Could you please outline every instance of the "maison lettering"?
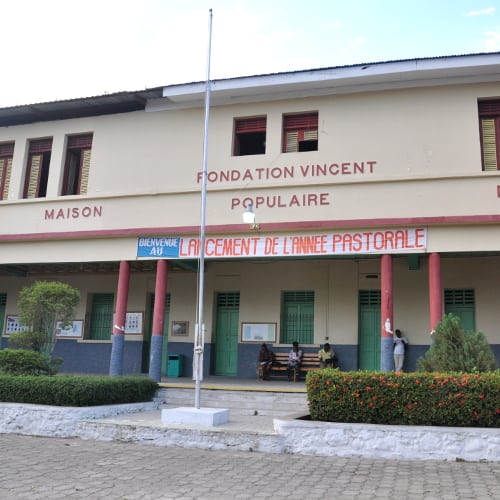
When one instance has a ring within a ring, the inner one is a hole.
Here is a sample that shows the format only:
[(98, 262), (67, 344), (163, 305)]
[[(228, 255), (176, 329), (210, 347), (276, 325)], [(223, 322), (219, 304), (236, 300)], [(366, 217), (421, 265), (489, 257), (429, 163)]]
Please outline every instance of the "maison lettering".
[[(210, 183), (221, 183), (244, 182), (266, 180), (276, 180), (300, 178), (319, 177), (329, 177), (357, 175), (373, 174), (378, 162), (370, 160), (368, 161), (315, 164), (307, 164), (307, 165), (260, 168), (240, 170), (233, 169), (229, 170), (213, 170), (207, 172), (207, 181)], [(203, 177), (203, 171), (197, 172), (197, 182), (200, 183)]]
[(83, 207), (72, 207), (56, 209), (55, 208), (49, 209), (45, 209), (44, 220), (62, 220), (67, 219), (90, 218), (96, 218), (102, 216), (102, 206), (87, 206)]

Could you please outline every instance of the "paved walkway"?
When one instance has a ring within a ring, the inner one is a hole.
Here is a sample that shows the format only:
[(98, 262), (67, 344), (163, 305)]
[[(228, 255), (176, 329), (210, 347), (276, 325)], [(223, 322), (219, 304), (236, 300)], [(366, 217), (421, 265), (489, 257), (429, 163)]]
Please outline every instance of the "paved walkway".
[(115, 500), (170, 500), (211, 499), (224, 500), (265, 498), (302, 499), (371, 500), (379, 498), (386, 500), (500, 500), (500, 464), (430, 461), (402, 461), (289, 455), (144, 446), (138, 444), (9, 435), (0, 435), (0, 454), (3, 458), (0, 479), (0, 498), (12, 500), (98, 499)]
[[(427, 460), (421, 461), (315, 456), (246, 452), (227, 449), (222, 450), (146, 445), (128, 442), (53, 438), (0, 434), (0, 455), (3, 459), (0, 477), (0, 499), (61, 500), (79, 499), (100, 500), (192, 500), (222, 500), (266, 498), (297, 500), (332, 498), (336, 500), (500, 500), (500, 462), (463, 462)], [(231, 432), (246, 431), (269, 433), (272, 418), (268, 416), (234, 414)], [(123, 424), (162, 426), (157, 411), (111, 418)], [(304, 391), (304, 384), (272, 383), (259, 383), (259, 390)], [(233, 389), (235, 382), (218, 379), (205, 382), (204, 387), (229, 383)], [(192, 384), (189, 380), (170, 381), (171, 383)], [(238, 384), (251, 385), (256, 381), (238, 381)]]

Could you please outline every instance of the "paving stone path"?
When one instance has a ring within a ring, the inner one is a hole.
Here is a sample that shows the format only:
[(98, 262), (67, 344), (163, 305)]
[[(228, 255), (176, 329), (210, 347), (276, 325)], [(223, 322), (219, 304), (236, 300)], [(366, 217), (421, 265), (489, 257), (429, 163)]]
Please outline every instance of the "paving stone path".
[(433, 461), (403, 461), (379, 459), (324, 457), (228, 451), (216, 451), (73, 439), (47, 438), (9, 434), (1, 434), (0, 439), (0, 455), (3, 459), (0, 477), (0, 498), (12, 500), (23, 499), (38, 500), (70, 499), (143, 500), (171, 500), (212, 499), (223, 500), (267, 498), (280, 499), (299, 499), (372, 500), (377, 498), (387, 500), (500, 500), (500, 464)]

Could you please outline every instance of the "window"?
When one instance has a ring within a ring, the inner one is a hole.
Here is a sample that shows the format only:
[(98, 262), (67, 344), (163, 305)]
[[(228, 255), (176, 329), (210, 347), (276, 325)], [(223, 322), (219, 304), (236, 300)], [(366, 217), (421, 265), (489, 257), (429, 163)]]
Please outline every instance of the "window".
[(296, 341), (300, 344), (312, 344), (314, 340), (314, 291), (288, 291), (282, 293), (282, 302), (281, 343), (291, 343)]
[(30, 141), (29, 148), (29, 153), (24, 188), (23, 198), (32, 198), (45, 197), (47, 188), (51, 154), (52, 142), (52, 138), (47, 139), (37, 140)]
[(90, 313), (87, 313), (86, 324), (88, 327), (86, 338), (94, 340), (110, 340), (112, 330), (113, 316), (114, 294), (110, 293), (97, 293), (92, 295), (91, 300), (91, 309)]
[(234, 133), (233, 156), (239, 156), (265, 154), (266, 146), (266, 132), (267, 118), (265, 117), (259, 117), (236, 119), (234, 123)]
[(4, 200), (8, 198), (8, 194), (11, 174), (13, 153), (14, 149), (14, 143), (12, 142), (10, 143), (1, 143), (0, 146), (0, 200)]
[(318, 112), (310, 112), (310, 113), (287, 115), (283, 115), (283, 145), (282, 152), (293, 152), (318, 151)]
[(481, 101), (478, 103), (480, 127), (481, 146), (482, 156), (482, 171), (499, 171), (500, 159), (500, 100), (495, 101)]
[(473, 289), (444, 289), (445, 314), (449, 314), (451, 313), (459, 317), (462, 323), (462, 327), (467, 331), (475, 331), (475, 294)]
[(92, 142), (93, 137), (92, 134), (81, 135), (68, 137), (66, 157), (61, 195), (69, 195), (86, 194), (87, 192)]

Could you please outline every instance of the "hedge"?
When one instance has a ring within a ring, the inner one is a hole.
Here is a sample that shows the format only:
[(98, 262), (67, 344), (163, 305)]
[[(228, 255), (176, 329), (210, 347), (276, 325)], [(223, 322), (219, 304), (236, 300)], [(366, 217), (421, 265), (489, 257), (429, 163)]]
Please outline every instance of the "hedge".
[(55, 358), (51, 360), (45, 355), (31, 350), (21, 349), (0, 349), (0, 373), (12, 375), (54, 375), (58, 370), (63, 361), (62, 358)]
[(59, 406), (72, 406), (76, 407), (145, 402), (152, 400), (158, 388), (158, 384), (151, 379), (143, 377), (70, 376), (18, 375), (0, 375), (0, 402), (26, 403)]
[(331, 422), (442, 426), (461, 427), (500, 427), (500, 371), (477, 374), (451, 373), (433, 373), (342, 372), (331, 369), (325, 369), (308, 373), (306, 380), (311, 419)]

